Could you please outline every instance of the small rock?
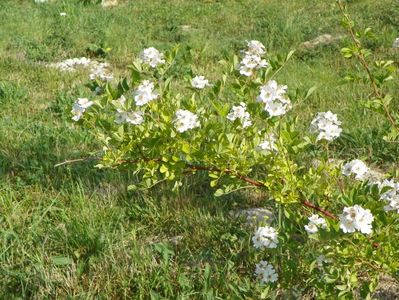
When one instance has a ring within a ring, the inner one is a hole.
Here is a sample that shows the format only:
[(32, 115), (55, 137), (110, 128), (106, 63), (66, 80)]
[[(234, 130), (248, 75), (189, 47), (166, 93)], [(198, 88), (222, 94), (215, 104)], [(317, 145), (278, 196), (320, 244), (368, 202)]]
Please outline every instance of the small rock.
[(230, 215), (237, 218), (245, 218), (248, 226), (256, 226), (260, 224), (261, 223), (265, 223), (270, 224), (270, 223), (273, 218), (273, 212), (265, 208), (249, 208), (251, 209), (246, 209), (235, 211), (230, 211)]
[(110, 7), (118, 5), (118, 0), (102, 0), (102, 4), (101, 2), (102, 7)]
[(395, 279), (389, 276), (385, 275), (381, 276), (380, 281), (375, 292), (372, 299), (391, 300), (395, 300), (399, 299), (399, 282)]
[(392, 48), (399, 48), (399, 36), (398, 39), (397, 37), (393, 43)]
[(176, 246), (183, 240), (183, 236), (181, 235), (176, 236), (172, 237), (167, 240), (169, 242), (175, 246)]
[(191, 25), (181, 25), (180, 28), (181, 31), (184, 32), (190, 32), (192, 29)]
[(159, 237), (159, 236), (151, 238), (147, 243), (151, 245), (159, 243), (169, 243), (175, 246), (179, 245), (182, 240), (183, 240), (183, 236), (181, 235), (176, 235), (178, 236), (168, 237)]
[(336, 36), (332, 36), (331, 34), (323, 34), (309, 41), (303, 42), (300, 46), (307, 49), (313, 49), (317, 47), (322, 45), (326, 45), (331, 44), (337, 41), (342, 39), (345, 36), (340, 35)]

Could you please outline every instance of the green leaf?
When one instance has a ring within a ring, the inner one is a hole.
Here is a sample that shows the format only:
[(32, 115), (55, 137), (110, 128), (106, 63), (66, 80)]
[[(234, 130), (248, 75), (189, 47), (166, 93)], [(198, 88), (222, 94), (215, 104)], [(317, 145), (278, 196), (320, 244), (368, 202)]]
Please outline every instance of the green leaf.
[(342, 47), (341, 52), (345, 58), (351, 58), (353, 55), (353, 50), (349, 48), (343, 48)]
[(135, 185), (129, 185), (127, 188), (128, 191), (133, 191), (137, 190), (138, 187)]
[(165, 173), (168, 172), (168, 167), (163, 164), (162, 166), (161, 164), (160, 171), (161, 173)]
[(310, 97), (317, 88), (317, 86), (311, 86), (313, 87), (309, 88), (309, 90), (308, 90), (304, 99), (305, 100)]
[(295, 50), (291, 50), (286, 56), (284, 62), (287, 62), (292, 56), (295, 52)]
[(224, 195), (224, 191), (221, 189), (217, 189), (214, 194), (215, 197), (219, 197), (223, 195)]
[(181, 149), (183, 152), (184, 153), (189, 154), (190, 152), (190, 147), (188, 143), (184, 143), (183, 145), (182, 143)]
[(336, 285), (336, 288), (341, 291), (344, 291), (348, 289), (347, 285)]
[(218, 184), (218, 180), (213, 180), (210, 182), (210, 186), (212, 187), (214, 187)]

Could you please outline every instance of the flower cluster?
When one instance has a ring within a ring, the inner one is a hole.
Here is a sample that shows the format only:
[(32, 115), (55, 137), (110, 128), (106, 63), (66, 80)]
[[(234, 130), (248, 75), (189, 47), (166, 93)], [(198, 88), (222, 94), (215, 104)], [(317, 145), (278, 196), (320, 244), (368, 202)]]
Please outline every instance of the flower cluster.
[(85, 98), (78, 98), (76, 102), (73, 105), (71, 112), (73, 115), (72, 119), (75, 121), (79, 121), (86, 109), (93, 105), (94, 104), (93, 101), (89, 101), (89, 99)]
[(261, 42), (254, 40), (247, 42), (247, 50), (245, 51), (245, 55), (241, 62), (240, 61), (239, 70), (240, 74), (248, 77), (253, 75), (254, 70), (262, 68), (268, 67), (268, 62), (261, 57), (265, 54), (265, 47)]
[(372, 226), (371, 224), (374, 218), (369, 209), (363, 209), (360, 205), (356, 205), (351, 207), (345, 207), (342, 214), (339, 216), (340, 222), (340, 227), (344, 233), (352, 233), (357, 230), (363, 233), (368, 234), (372, 233)]
[(392, 180), (387, 180), (386, 178), (383, 182), (379, 183), (378, 187), (379, 187), (380, 191), (387, 187), (391, 189), (388, 190), (383, 192), (380, 196), (380, 200), (385, 201), (389, 202), (388, 203), (384, 208), (385, 211), (389, 211), (396, 210), (399, 214), (399, 183), (396, 182)]
[(241, 121), (243, 128), (245, 128), (252, 125), (252, 123), (250, 119), (250, 115), (246, 110), (246, 104), (242, 102), (237, 106), (233, 106), (231, 110), (227, 116), (227, 119), (233, 122), (237, 119), (238, 119)]
[(98, 79), (102, 81), (111, 81), (113, 78), (113, 74), (108, 70), (109, 66), (109, 64), (107, 63), (102, 63), (94, 62), (90, 71), (90, 72), (89, 76), (90, 80), (96, 80)]
[(175, 113), (174, 125), (177, 131), (181, 133), (186, 131), (200, 126), (200, 123), (197, 115), (187, 110), (184, 110), (180, 109)]
[(278, 243), (278, 234), (276, 230), (272, 227), (267, 226), (265, 227), (259, 227), (252, 238), (252, 240), (254, 247), (258, 249), (267, 248), (276, 248)]
[(355, 159), (343, 165), (342, 170), (342, 174), (346, 176), (350, 176), (353, 174), (355, 175), (355, 179), (360, 180), (364, 180), (366, 179), (369, 172), (369, 169), (366, 164), (362, 161), (358, 159)]
[(160, 95), (154, 91), (154, 83), (153, 83), (148, 80), (144, 80), (138, 87), (135, 91), (134, 94), (134, 99), (137, 106), (141, 106), (146, 104), (151, 101), (157, 99)]
[(261, 283), (264, 283), (275, 282), (278, 280), (278, 276), (273, 266), (267, 262), (262, 260), (257, 265), (256, 263), (255, 273), (254, 275), (259, 279)]
[(113, 79), (113, 76), (108, 69), (110, 64), (106, 63), (101, 63), (97, 62), (85, 57), (80, 57), (82, 58), (77, 58), (67, 59), (61, 62), (51, 64), (48, 66), (56, 68), (62, 71), (75, 71), (77, 67), (81, 67), (90, 68), (90, 74), (89, 76), (90, 80), (94, 80), (98, 79), (104, 81), (109, 81)]
[(126, 102), (126, 99), (124, 95), (121, 95), (120, 98), (119, 97), (116, 101), (121, 105), (124, 106)]
[(286, 96), (287, 86), (283, 85), (279, 85), (276, 81), (270, 80), (264, 85), (260, 87), (260, 93), (257, 98), (257, 101), (265, 104), (265, 109), (271, 117), (276, 116), (284, 115), (291, 107), (291, 102)]
[(191, 84), (193, 88), (199, 89), (203, 89), (208, 86), (210, 86), (212, 85), (208, 83), (210, 82), (203, 76), (196, 76), (191, 80)]
[(140, 111), (132, 112), (126, 112), (120, 109), (117, 109), (116, 115), (115, 118), (115, 122), (118, 124), (128, 123), (134, 125), (139, 125), (143, 123), (144, 121), (143, 114), (144, 113)]
[(320, 217), (316, 214), (314, 214), (308, 218), (309, 222), (308, 225), (306, 225), (304, 226), (306, 231), (310, 234), (314, 234), (314, 233), (318, 232), (319, 227), (323, 229), (325, 229), (327, 228), (327, 224), (324, 218)]
[(276, 144), (276, 138), (274, 134), (272, 133), (271, 133), (267, 135), (265, 139), (262, 143), (258, 145), (258, 150), (268, 152), (277, 152), (278, 150)]
[(141, 54), (140, 57), (143, 63), (150, 65), (152, 68), (156, 68), (158, 65), (166, 63), (165, 62), (165, 60), (163, 58), (163, 53), (159, 52), (156, 48), (152, 47), (150, 47), (145, 49), (144, 49)]
[(318, 133), (317, 141), (323, 140), (332, 141), (338, 137), (339, 137), (342, 131), (340, 127), (341, 123), (338, 119), (336, 114), (334, 114), (330, 111), (326, 112), (319, 112), (312, 121), (310, 128), (313, 133)]

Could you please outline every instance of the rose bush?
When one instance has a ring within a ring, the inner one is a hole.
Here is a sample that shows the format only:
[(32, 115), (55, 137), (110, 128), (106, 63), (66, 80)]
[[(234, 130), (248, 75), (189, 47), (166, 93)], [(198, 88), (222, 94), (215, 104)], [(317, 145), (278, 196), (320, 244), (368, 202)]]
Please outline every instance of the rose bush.
[(215, 197), (247, 188), (263, 189), (277, 217), (268, 221), (256, 230), (251, 241), (253, 245), (254, 273), (264, 287), (261, 297), (306, 294), (321, 298), (338, 297), (370, 297), (376, 286), (380, 275), (385, 273), (394, 275), (398, 268), (397, 212), (389, 212), (397, 208), (399, 190), (396, 183), (378, 182), (370, 177), (367, 166), (358, 159), (342, 166), (329, 158), (328, 143), (333, 143), (348, 124), (341, 124), (338, 116), (329, 111), (316, 114), (306, 130), (301, 130), (295, 112), (296, 106), (311, 95), (315, 88), (304, 91), (293, 91), (276, 81), (276, 77), (293, 54), (289, 53), (283, 57), (273, 57), (268, 54), (264, 45), (258, 41), (248, 41), (247, 48), (229, 61), (224, 60), (219, 63), (221, 72), (218, 78), (211, 79), (204, 74), (193, 74), (189, 77), (180, 73), (177, 64), (178, 48), (164, 54), (154, 48), (146, 48), (129, 67), (131, 75), (114, 84), (109, 79), (103, 82), (101, 76), (94, 76), (89, 86), (94, 93), (91, 97), (78, 99), (72, 108), (73, 120), (90, 129), (102, 146), (99, 168), (127, 168), (136, 174), (139, 180), (129, 186), (130, 190), (148, 189), (163, 181), (170, 181), (172, 190), (178, 190), (185, 182), (185, 176), (201, 172), (208, 173), (210, 186), (216, 189)]

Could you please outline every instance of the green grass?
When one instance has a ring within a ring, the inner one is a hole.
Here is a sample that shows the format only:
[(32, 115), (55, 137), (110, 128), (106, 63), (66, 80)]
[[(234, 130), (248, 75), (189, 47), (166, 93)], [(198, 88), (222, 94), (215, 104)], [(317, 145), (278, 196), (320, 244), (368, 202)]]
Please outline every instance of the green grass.
[[(214, 199), (204, 179), (187, 178), (187, 187), (178, 193), (170, 193), (168, 184), (146, 192), (127, 192), (126, 186), (136, 178), (125, 171), (93, 169), (93, 162), (55, 168), (54, 164), (67, 159), (85, 156), (98, 147), (89, 134), (70, 122), (70, 108), (77, 96), (89, 95), (83, 85), (88, 80), (85, 72), (67, 74), (45, 67), (46, 63), (87, 55), (86, 49), (91, 45), (113, 49), (106, 59), (120, 74), (143, 47), (154, 46), (165, 51), (178, 44), (196, 65), (196, 71), (216, 80), (218, 74), (218, 60), (229, 57), (243, 47), (245, 40), (257, 39), (263, 42), (272, 54), (286, 52), (323, 33), (344, 34), (335, 1), (309, 0), (285, 1), (234, 0), (229, 1), (171, 0), (143, 0), (127, 1), (111, 9), (103, 9), (98, 5), (82, 5), (76, 0), (68, 0), (39, 5), (27, 0), (2, 0), (0, 6), (0, 299), (26, 298), (127, 299), (206, 299), (259, 298), (260, 289), (253, 275), (255, 253), (250, 245), (251, 232), (227, 214), (231, 209), (263, 205), (267, 201), (240, 194)], [(337, 144), (334, 155), (343, 158), (365, 157), (371, 163), (391, 167), (398, 162), (399, 150), (397, 144), (387, 144), (380, 139), (387, 125), (383, 118), (363, 109), (358, 100), (368, 96), (367, 87), (342, 83), (342, 78), (351, 66), (338, 51), (349, 41), (345, 40), (311, 50), (299, 49), (294, 58), (277, 78), (292, 89), (318, 86), (317, 92), (305, 103), (295, 109), (305, 126), (316, 111), (332, 110), (343, 120), (344, 136)], [(379, 56), (399, 60), (399, 54), (390, 48), (399, 27), (399, 3), (394, 0), (358, 0), (350, 2), (350, 10), (360, 26), (372, 27), (378, 36), (369, 44)], [(181, 243), (174, 245), (169, 239), (182, 235)], [(398, 82), (392, 84), (392, 91), (399, 90)], [(68, 17), (60, 17), (59, 12), (66, 12)]]

